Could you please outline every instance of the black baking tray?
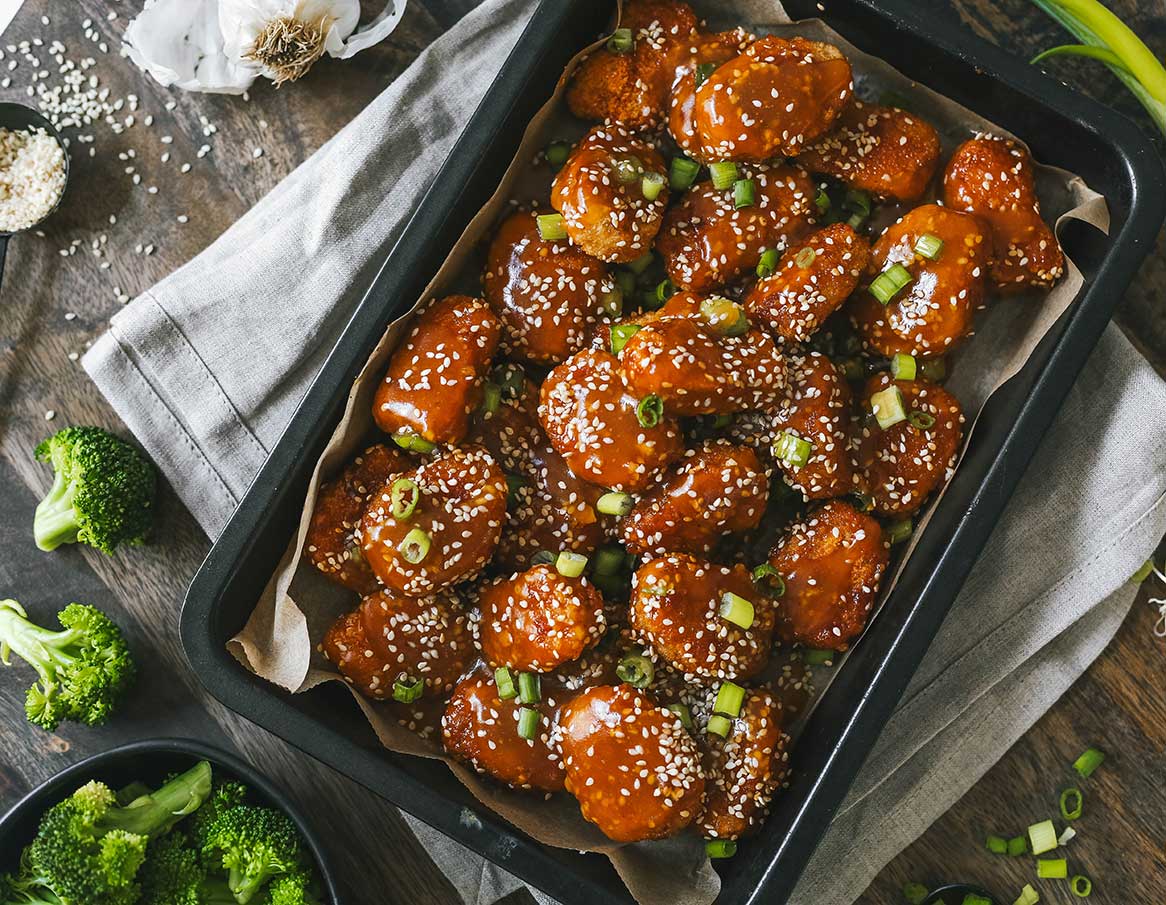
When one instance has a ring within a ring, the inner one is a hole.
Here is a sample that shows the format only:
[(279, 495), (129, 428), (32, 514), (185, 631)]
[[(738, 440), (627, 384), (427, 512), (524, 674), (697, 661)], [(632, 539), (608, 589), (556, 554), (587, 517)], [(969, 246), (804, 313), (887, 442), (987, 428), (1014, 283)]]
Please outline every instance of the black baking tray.
[[(826, 0), (824, 13), (813, 0), (786, 0), (794, 19), (821, 16), (852, 43), (1025, 138), (1038, 159), (1078, 173), (1107, 198), (1113, 220), (1109, 238), (1080, 223), (1068, 223), (1061, 239), (1087, 279), (1082, 293), (1042, 342), (1023, 371), (996, 393), (981, 417), (966, 455), (894, 590), (822, 698), (792, 754), (792, 781), (759, 836), (744, 842), (735, 858), (717, 865), (724, 883), (719, 902), (775, 905), (785, 901), (936, 632), (1047, 428), (1140, 263), (1151, 248), (1163, 216), (1163, 168), (1150, 143), (1132, 123), (926, 11), (929, 5), (901, 0)], [(246, 672), (225, 650), (225, 642), (242, 627), (295, 531), (313, 467), (338, 420), (353, 381), (388, 324), (418, 298), (465, 227), (497, 187), (533, 114), (547, 100), (568, 59), (606, 29), (615, 0), (541, 0), (526, 31), (387, 260), (274, 450), (200, 570), (186, 596), (181, 638), (192, 666), (211, 693), (229, 706), (564, 903), (627, 902), (631, 898), (605, 857), (555, 849), (535, 842), (477, 802), (441, 763), (391, 754), (382, 748), (344, 689), (332, 684), (294, 697)]]

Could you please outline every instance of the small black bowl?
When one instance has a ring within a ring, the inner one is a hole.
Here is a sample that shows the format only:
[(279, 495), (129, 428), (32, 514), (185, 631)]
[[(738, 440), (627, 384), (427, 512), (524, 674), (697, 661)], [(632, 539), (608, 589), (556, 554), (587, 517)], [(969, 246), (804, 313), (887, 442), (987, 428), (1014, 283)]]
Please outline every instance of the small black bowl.
[(971, 884), (956, 883), (943, 886), (932, 891), (922, 905), (960, 905), (966, 895), (974, 894), (988, 900), (995, 905), (1000, 901), (982, 888)]
[(90, 780), (99, 780), (116, 789), (137, 781), (159, 786), (168, 775), (186, 770), (202, 759), (210, 762), (215, 777), (237, 780), (249, 788), (258, 802), (281, 810), (292, 819), (315, 863), (316, 870), (327, 905), (341, 905), (337, 882), (324, 857), (322, 847), (307, 822), (282, 792), (252, 767), (232, 754), (189, 739), (162, 738), (137, 741), (89, 757), (63, 770), (27, 794), (0, 819), (0, 872), (14, 869), (24, 848), (34, 837), (44, 812)]

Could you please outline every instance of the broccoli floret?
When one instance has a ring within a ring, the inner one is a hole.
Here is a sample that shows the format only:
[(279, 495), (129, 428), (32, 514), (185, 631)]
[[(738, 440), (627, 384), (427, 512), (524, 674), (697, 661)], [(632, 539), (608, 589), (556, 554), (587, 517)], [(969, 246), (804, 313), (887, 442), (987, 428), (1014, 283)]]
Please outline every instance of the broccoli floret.
[(156, 792), (138, 798), (125, 807), (117, 806), (114, 792), (101, 782), (90, 782), (43, 814), (36, 837), (26, 851), (22, 876), (35, 885), (51, 891), (65, 905), (134, 905), (141, 891), (136, 878), (146, 856), (149, 840), (168, 831), (184, 816), (196, 810), (211, 792), (211, 772), (209, 764), (204, 761), (160, 787)]
[(233, 780), (216, 783), (211, 795), (192, 817), (185, 828), (190, 837), (193, 846), (201, 851), (207, 847), (209, 842), (208, 832), (218, 814), (227, 809), (244, 803), (248, 793), (246, 786)]
[(296, 826), (285, 814), (270, 808), (247, 804), (238, 804), (219, 809), (204, 829), (204, 852), (210, 864), (220, 865), (228, 872), (228, 884), (239, 905), (247, 905), (269, 881), (284, 874), (298, 871), (301, 863), (301, 845)]
[(64, 543), (83, 542), (110, 555), (119, 544), (142, 544), (147, 536), (151, 523), (156, 481), (155, 469), (136, 448), (101, 428), (80, 426), (65, 428), (40, 443), (34, 451), (39, 461), (50, 461), (55, 471), (54, 485), (37, 507), (34, 519), (34, 537), (39, 549), (50, 551)]
[(10, 875), (0, 875), (0, 905), (61, 905), (61, 901), (49, 891), (38, 886), (30, 880)]
[(319, 905), (319, 901), (312, 892), (313, 878), (310, 872), (299, 870), (292, 873), (286, 874), (273, 880), (268, 888), (264, 901), (264, 905)]
[(61, 720), (70, 720), (89, 725), (98, 725), (106, 721), (133, 680), (135, 665), (119, 628), (99, 610), (92, 606), (73, 603), (64, 608), (56, 617), (64, 630), (56, 632), (41, 628), (28, 620), (26, 612), (15, 600), (0, 600), (0, 662), (10, 666), (10, 653), (14, 652), (37, 671), (40, 680), (30, 687), (26, 695), (25, 710), (29, 721), (49, 731), (55, 730)]
[(146, 861), (140, 872), (141, 894), (139, 905), (236, 905), (235, 900), (224, 878), (209, 878), (201, 860), (200, 852), (193, 846), (185, 833), (175, 830), (151, 842), (147, 850)]

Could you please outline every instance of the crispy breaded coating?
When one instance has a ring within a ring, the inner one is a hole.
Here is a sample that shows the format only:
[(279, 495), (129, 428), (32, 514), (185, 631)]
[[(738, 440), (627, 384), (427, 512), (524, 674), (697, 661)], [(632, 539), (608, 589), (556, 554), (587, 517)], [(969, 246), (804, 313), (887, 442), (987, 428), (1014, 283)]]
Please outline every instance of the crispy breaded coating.
[(440, 697), (450, 690), (477, 654), (469, 620), (456, 599), (450, 596), (406, 597), (387, 588), (362, 599), (359, 610), (368, 646), (388, 667), (382, 671), (382, 681), (387, 684), (387, 693), (391, 696), (394, 682), (399, 681), (409, 685), (419, 680), (424, 680), (424, 694)]
[[(698, 77), (703, 83), (711, 69), (739, 56), (754, 41), (754, 36), (740, 28), (730, 31), (715, 33), (702, 33), (693, 37), (685, 64), (677, 68), (677, 74), (668, 101), (668, 128), (673, 139), (685, 154), (694, 159), (701, 159), (700, 138), (695, 127), (694, 118)], [(702, 67), (698, 76), (698, 67)]]

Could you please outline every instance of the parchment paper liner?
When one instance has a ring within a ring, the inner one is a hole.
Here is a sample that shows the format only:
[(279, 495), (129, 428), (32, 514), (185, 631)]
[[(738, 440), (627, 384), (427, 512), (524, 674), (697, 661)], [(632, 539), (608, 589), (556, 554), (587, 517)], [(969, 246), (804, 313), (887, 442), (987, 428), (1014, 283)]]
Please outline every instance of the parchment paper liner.
[[(390, 325), (352, 387), (343, 417), (315, 468), (297, 533), (244, 629), (229, 644), (230, 651), (250, 670), (294, 693), (306, 690), (322, 682), (343, 680), (314, 648), (334, 619), (354, 605), (354, 597), (326, 580), (299, 557), (321, 477), (332, 476), (365, 445), (374, 428), (371, 417), (372, 395), (409, 318), (408, 314)], [(707, 905), (717, 896), (721, 883), (704, 854), (703, 844), (694, 832), (666, 841), (619, 846), (583, 820), (573, 799), (566, 793), (549, 798), (507, 790), (444, 756), (439, 746), (400, 728), (381, 706), (352, 693), (382, 744), (392, 751), (443, 760), (477, 799), (538, 841), (567, 849), (606, 853), (636, 899), (645, 905)], [(951, 357), (948, 385), (969, 413), (969, 437), (979, 412), (992, 392), (1020, 370), (1043, 336), (1073, 301), (1084, 280), (1069, 260), (1065, 278), (1044, 299), (1018, 298), (999, 300), (977, 316), (977, 336)], [(818, 19), (791, 23), (779, 3), (754, 0), (714, 3), (692, 3), (715, 30), (752, 22), (755, 33), (797, 34), (827, 41), (843, 49), (854, 68), (858, 97), (872, 101), (888, 90), (910, 99), (911, 109), (931, 122), (941, 134), (944, 161), (958, 143), (976, 132), (1008, 133), (967, 109), (904, 77), (884, 62), (861, 52)], [(561, 100), (568, 77), (586, 52), (571, 60), (551, 99), (534, 118), (498, 190), (467, 228), (421, 299), (460, 290), (479, 295), (479, 272), (472, 255), (515, 199), (547, 201), (550, 183), (545, 166), (531, 171), (530, 162), (551, 137), (578, 137), (586, 127), (570, 116)], [(1058, 230), (1067, 218), (1079, 219), (1107, 232), (1108, 214), (1104, 200), (1075, 175), (1054, 167), (1037, 166), (1037, 182), (1045, 219), (1055, 218)], [(880, 593), (881, 602), (895, 585), (904, 556)], [(916, 529), (917, 538), (935, 505), (934, 500)], [(806, 715), (791, 729), (795, 737)]]

